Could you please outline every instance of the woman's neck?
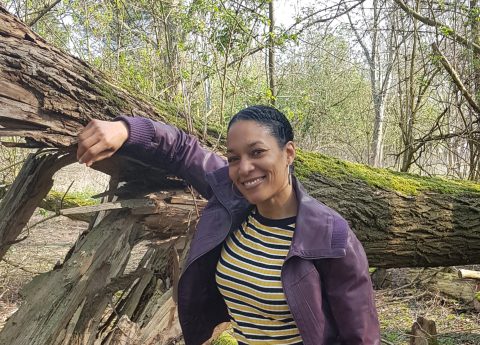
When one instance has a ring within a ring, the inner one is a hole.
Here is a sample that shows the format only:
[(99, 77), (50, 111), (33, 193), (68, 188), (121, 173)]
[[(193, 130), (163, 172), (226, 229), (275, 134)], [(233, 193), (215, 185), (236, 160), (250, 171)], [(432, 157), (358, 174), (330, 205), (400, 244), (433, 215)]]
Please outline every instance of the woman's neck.
[(291, 184), (289, 184), (275, 195), (271, 198), (261, 203), (256, 205), (258, 211), (263, 217), (273, 219), (279, 219), (291, 217), (297, 215), (298, 205), (296, 195), (293, 188)]

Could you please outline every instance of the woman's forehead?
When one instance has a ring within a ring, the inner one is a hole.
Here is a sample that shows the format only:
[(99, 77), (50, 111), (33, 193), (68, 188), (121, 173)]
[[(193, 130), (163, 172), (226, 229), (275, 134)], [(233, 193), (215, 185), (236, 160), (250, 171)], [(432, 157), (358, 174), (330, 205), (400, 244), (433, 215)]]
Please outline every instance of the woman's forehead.
[(254, 121), (246, 121), (242, 120), (234, 123), (228, 131), (227, 136), (227, 147), (231, 148), (239, 146), (240, 147), (249, 147), (254, 146), (260, 144), (268, 144), (272, 142), (275, 142), (275, 138), (271, 134), (269, 130), (264, 126)]

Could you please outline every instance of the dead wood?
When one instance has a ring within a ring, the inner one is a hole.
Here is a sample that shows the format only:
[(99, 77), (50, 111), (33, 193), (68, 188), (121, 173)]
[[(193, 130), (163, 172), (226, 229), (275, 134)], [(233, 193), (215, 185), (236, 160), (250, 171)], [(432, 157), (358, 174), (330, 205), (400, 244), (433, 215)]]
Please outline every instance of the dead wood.
[[(32, 214), (43, 198), (47, 195), (53, 184), (52, 176), (58, 170), (64, 166), (73, 163), (73, 156), (68, 154), (30, 154), (14, 182), (9, 188), (5, 195), (0, 201), (0, 243), (0, 259), (4, 256), (10, 246), (28, 236), (28, 231), (25, 227)], [(25, 228), (26, 232), (19, 239), (18, 237)]]
[[(112, 85), (107, 78), (79, 60), (53, 47), (5, 11), (0, 9), (0, 108), (0, 125), (9, 131), (20, 131), (32, 146), (50, 146), (75, 150), (74, 145), (78, 131), (92, 118), (109, 119), (119, 114), (138, 115), (160, 120), (182, 119), (177, 110), (163, 103), (158, 103), (154, 106)], [(458, 195), (425, 191), (415, 196), (405, 196), (393, 191), (371, 185), (360, 179), (347, 176), (336, 178), (314, 172), (300, 176), (302, 181), (312, 196), (339, 211), (351, 224), (353, 229), (364, 246), (371, 265), (377, 267), (447, 266), (480, 263), (480, 218), (478, 193)], [(143, 196), (153, 191), (171, 189), (176, 182), (181, 187), (181, 181), (163, 179), (165, 172), (158, 167), (152, 167), (142, 162), (116, 155), (110, 159), (96, 164), (94, 168), (112, 175), (119, 181), (137, 181), (134, 186), (143, 190), (135, 190), (128, 198)], [(309, 163), (299, 159), (297, 171), (302, 171), (302, 165)], [(159, 222), (153, 217), (151, 222)]]
[(438, 345), (438, 342), (436, 338), (437, 333), (436, 329), (436, 325), (433, 320), (429, 320), (425, 318), (420, 316), (413, 324), (410, 339), (410, 345)]
[(460, 269), (458, 272), (458, 277), (460, 278), (469, 279), (473, 279), (480, 280), (480, 272), (478, 271), (469, 270), (465, 269)]
[[(381, 284), (378, 288), (389, 288), (390, 293), (398, 291), (401, 292), (407, 289), (417, 289), (437, 295), (439, 295), (448, 300), (454, 300), (462, 304), (464, 308), (478, 310), (478, 304), (477, 295), (480, 290), (480, 284), (473, 280), (459, 278), (457, 273), (451, 269), (445, 268), (435, 269), (404, 269), (400, 271), (396, 270), (387, 270), (384, 275), (382, 273)], [(375, 281), (376, 271), (371, 278)]]

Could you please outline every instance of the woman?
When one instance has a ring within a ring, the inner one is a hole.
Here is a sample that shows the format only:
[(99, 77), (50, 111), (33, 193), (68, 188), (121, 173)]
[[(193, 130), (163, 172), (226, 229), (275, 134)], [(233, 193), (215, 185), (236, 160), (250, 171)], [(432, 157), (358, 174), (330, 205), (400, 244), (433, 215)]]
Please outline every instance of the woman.
[(227, 162), (217, 155), (201, 147), (196, 139), (171, 126), (138, 117), (119, 117), (113, 122), (95, 120), (88, 124), (79, 136), (78, 159), (89, 166), (94, 162), (110, 156), (116, 152), (134, 156), (150, 164), (159, 165), (186, 179), (209, 201), (200, 218), (178, 288), (178, 311), (186, 345), (201, 344), (210, 337), (215, 326), (226, 321), (231, 321), (238, 344), (303, 344), (307, 345), (362, 344), (369, 345), (380, 344), (379, 328), (366, 256), (362, 247), (344, 219), (334, 211), (309, 196), (293, 175), (292, 165), (295, 157), (292, 128), (285, 116), (273, 107), (254, 106), (242, 110), (232, 118), (228, 126), (227, 143)]

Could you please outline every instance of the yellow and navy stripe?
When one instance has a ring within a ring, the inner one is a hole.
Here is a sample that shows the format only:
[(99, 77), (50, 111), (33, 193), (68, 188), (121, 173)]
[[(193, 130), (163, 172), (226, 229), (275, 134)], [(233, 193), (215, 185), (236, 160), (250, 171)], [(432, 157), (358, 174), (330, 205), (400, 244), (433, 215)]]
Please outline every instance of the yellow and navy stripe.
[(244, 223), (229, 236), (224, 244), (216, 271), (216, 279), (217, 285), (227, 305), (234, 331), (234, 335), (240, 345), (272, 344), (279, 345), (298, 345), (303, 344), (297, 327), (287, 304), (281, 283), (281, 268), (290, 247), (295, 227), (295, 217), (280, 219), (270, 219), (263, 217), (257, 212), (253, 211)]

